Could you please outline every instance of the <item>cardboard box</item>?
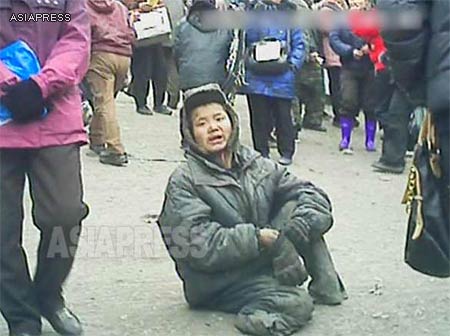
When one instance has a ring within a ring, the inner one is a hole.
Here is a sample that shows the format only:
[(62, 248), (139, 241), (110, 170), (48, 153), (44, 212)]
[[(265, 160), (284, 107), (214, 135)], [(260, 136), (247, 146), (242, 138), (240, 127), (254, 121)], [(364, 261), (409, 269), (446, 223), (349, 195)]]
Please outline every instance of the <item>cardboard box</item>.
[(134, 23), (134, 27), (136, 31), (137, 35), (136, 47), (141, 47), (150, 45), (160, 43), (168, 42), (170, 39), (170, 35), (172, 31), (171, 25), (168, 13), (166, 7), (161, 7), (151, 11), (147, 13), (139, 13), (139, 20)]

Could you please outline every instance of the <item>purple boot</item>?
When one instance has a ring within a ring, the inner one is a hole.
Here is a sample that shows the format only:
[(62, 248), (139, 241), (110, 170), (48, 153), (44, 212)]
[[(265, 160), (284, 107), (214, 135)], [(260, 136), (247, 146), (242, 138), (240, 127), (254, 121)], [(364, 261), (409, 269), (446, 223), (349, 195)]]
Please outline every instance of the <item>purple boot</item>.
[(340, 151), (346, 151), (350, 150), (351, 132), (352, 134), (353, 124), (353, 119), (351, 118), (341, 116), (340, 118), (341, 134), (341, 141), (339, 147)]
[(376, 133), (377, 125), (375, 120), (370, 120), (370, 119), (365, 121), (365, 126), (366, 138), (365, 142), (366, 150), (370, 152), (376, 151), (375, 137)]

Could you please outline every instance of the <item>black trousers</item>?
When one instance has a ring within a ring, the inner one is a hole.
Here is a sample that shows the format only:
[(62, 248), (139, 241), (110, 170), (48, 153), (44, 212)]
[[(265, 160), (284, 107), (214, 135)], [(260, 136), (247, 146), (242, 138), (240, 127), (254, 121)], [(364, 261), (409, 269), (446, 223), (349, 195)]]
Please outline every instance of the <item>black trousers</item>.
[[(63, 306), (62, 286), (72, 267), (77, 246), (82, 219), (88, 214), (87, 206), (82, 201), (83, 196), (79, 148), (78, 144), (30, 150), (10, 149), (0, 149), (0, 310), (7, 322), (11, 332), (39, 333), (41, 328), (40, 311), (53, 311)], [(34, 225), (39, 229), (41, 236), (38, 251), (38, 260), (34, 280), (31, 279), (25, 252), (22, 246), (23, 206), (23, 197), (26, 177), (28, 178), (33, 206), (32, 213)]]
[(275, 123), (277, 138), (277, 145), (280, 155), (291, 159), (295, 151), (295, 136), (296, 134), (291, 115), (291, 110), (292, 100), (255, 94), (249, 94), (247, 97), (249, 108), (253, 143), (256, 150), (266, 157), (269, 157), (269, 137), (273, 127), (273, 121)]
[(163, 47), (159, 44), (146, 47), (134, 48), (131, 65), (132, 80), (130, 84), (130, 93), (135, 97), (137, 108), (142, 107), (146, 105), (150, 87), (149, 79), (152, 81), (153, 89), (153, 103), (155, 107), (160, 106), (164, 103), (165, 94), (167, 86), (167, 81), (168, 77), (167, 70), (167, 63), (165, 57)]
[(374, 96), (374, 73), (371, 69), (364, 71), (359, 71), (351, 69), (341, 68), (341, 106), (340, 115), (349, 118), (356, 118), (361, 108), (365, 115), (366, 119), (373, 120), (375, 119), (375, 113), (374, 113), (376, 104)]
[(329, 80), (329, 88), (331, 99), (332, 109), (335, 120), (339, 121), (340, 114), (339, 113), (340, 109), (341, 97), (341, 78), (340, 80), (341, 72), (341, 67), (328, 67), (327, 69)]
[(405, 163), (404, 159), (407, 149), (409, 134), (408, 123), (409, 125), (410, 116), (414, 108), (403, 93), (396, 88), (391, 99), (388, 111), (380, 120), (384, 133), (382, 148), (382, 154), (380, 160), (387, 164), (394, 165), (399, 165), (403, 166)]
[(386, 69), (376, 73), (374, 81), (374, 99), (376, 103), (375, 108), (375, 114), (376, 118), (380, 123), (383, 128), (386, 122), (386, 118), (395, 88), (395, 85), (391, 78), (390, 70)]

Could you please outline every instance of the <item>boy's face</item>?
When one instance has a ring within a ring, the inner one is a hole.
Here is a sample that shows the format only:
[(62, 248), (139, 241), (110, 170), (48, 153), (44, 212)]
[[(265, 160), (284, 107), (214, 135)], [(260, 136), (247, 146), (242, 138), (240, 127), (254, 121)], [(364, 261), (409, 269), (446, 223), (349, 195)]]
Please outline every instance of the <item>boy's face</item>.
[(227, 147), (232, 131), (232, 126), (231, 121), (223, 106), (217, 103), (213, 103), (201, 106), (194, 109), (192, 113), (193, 136), (195, 141), (202, 152), (208, 154), (216, 154), (221, 152)]

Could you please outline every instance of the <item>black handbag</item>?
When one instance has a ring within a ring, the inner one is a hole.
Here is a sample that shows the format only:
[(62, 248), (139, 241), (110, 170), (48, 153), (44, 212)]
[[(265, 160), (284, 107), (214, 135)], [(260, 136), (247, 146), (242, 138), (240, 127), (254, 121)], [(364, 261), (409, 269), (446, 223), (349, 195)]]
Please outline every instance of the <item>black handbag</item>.
[(288, 28), (287, 33), (286, 43), (281, 49), (281, 54), (276, 60), (258, 61), (256, 58), (256, 48), (260, 45), (265, 43), (270, 42), (276, 41), (276, 39), (270, 38), (264, 38), (254, 43), (248, 48), (245, 63), (246, 70), (251, 72), (257, 75), (266, 75), (264, 76), (278, 75), (282, 74), (288, 71), (291, 67), (291, 66), (288, 60), (291, 48), (291, 40), (290, 31)]
[(443, 194), (443, 182), (439, 159), (440, 159), (437, 136), (431, 113), (427, 110), (420, 132), (414, 155), (413, 164), (411, 168), (405, 193), (402, 203), (407, 205), (408, 223), (404, 259), (409, 266), (421, 273), (437, 277), (450, 277), (450, 224), (444, 214), (444, 207)]

